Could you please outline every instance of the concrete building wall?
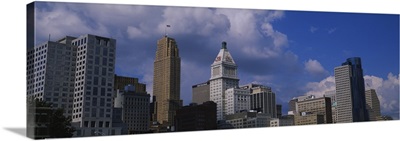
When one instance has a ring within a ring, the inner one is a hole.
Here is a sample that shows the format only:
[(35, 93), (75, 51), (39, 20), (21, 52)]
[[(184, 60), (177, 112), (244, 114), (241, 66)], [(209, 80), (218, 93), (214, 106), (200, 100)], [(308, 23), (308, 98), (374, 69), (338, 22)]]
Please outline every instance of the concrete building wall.
[(197, 85), (193, 85), (192, 88), (192, 103), (194, 103), (201, 104), (205, 102), (210, 101), (210, 83), (208, 80), (207, 82), (198, 84)]

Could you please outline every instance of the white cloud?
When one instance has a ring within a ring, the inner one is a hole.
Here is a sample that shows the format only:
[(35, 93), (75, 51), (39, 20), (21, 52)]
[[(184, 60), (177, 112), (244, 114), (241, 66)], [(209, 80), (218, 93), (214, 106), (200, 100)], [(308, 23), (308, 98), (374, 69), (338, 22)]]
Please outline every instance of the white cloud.
[(84, 18), (80, 17), (78, 13), (67, 8), (62, 6), (54, 5), (51, 10), (43, 9), (36, 9), (36, 21), (35, 19), (36, 33), (37, 41), (41, 41), (47, 39), (48, 35), (51, 34), (51, 40), (56, 40), (65, 36), (66, 34), (74, 36), (79, 35), (83, 33), (87, 34), (97, 34), (101, 35), (106, 36), (110, 35), (106, 27), (102, 24), (97, 24), (94, 26), (89, 26), (89, 25)]
[(324, 76), (328, 75), (329, 72), (323, 68), (323, 66), (316, 60), (309, 59), (306, 63), (305, 61), (305, 70), (311, 74), (311, 75), (318, 76)]
[(146, 36), (146, 34), (145, 34), (139, 29), (135, 27), (129, 26), (127, 28), (128, 37), (132, 39), (137, 38), (147, 37)]
[(318, 97), (323, 96), (326, 91), (336, 90), (335, 89), (335, 80), (334, 76), (330, 76), (326, 78), (319, 82), (313, 82), (307, 83), (306, 87), (309, 91), (304, 94), (306, 95), (314, 95)]
[(377, 92), (378, 97), (380, 101), (381, 108), (381, 112), (384, 113), (392, 113), (397, 111), (398, 113), (399, 109), (399, 81), (400, 77), (398, 74), (397, 76), (392, 74), (393, 73), (389, 73), (387, 77), (387, 79), (380, 78), (375, 76), (368, 75), (364, 76), (365, 81), (366, 85), (366, 89), (375, 89)]
[(314, 33), (319, 29), (317, 27), (311, 26), (310, 28), (310, 32), (313, 33)]
[(202, 8), (186, 8), (168, 7), (163, 10), (162, 18), (164, 19), (158, 25), (156, 29), (158, 33), (165, 33), (165, 25), (171, 25), (169, 33), (174, 35), (179, 34), (192, 34), (206, 36), (215, 36), (212, 34), (219, 33), (226, 33), (227, 29), (230, 27), (229, 22), (226, 16), (221, 14), (216, 13), (216, 11), (212, 9)]
[(330, 34), (334, 33), (337, 29), (338, 28), (332, 28), (328, 30), (329, 35)]

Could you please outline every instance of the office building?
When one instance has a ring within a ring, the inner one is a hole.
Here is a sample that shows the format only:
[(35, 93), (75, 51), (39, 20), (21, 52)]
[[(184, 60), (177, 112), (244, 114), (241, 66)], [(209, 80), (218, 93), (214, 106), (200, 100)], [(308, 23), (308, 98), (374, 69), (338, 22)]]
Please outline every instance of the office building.
[(244, 111), (248, 111), (250, 108), (250, 90), (248, 89), (234, 88), (230, 88), (225, 91), (224, 106), (224, 115), (229, 115), (237, 113)]
[(194, 103), (201, 104), (205, 102), (210, 101), (210, 81), (208, 81), (203, 83), (197, 84), (192, 86), (192, 103)]
[(369, 115), (369, 119), (372, 121), (377, 121), (381, 115), (380, 108), (380, 102), (375, 90), (376, 89), (370, 89), (365, 91), (365, 95), (367, 106), (368, 111)]
[(65, 114), (72, 117), (72, 125), (77, 129), (73, 136), (92, 136), (98, 134), (104, 135), (121, 134), (121, 128), (112, 126), (112, 97), (114, 81), (114, 75), (116, 40), (94, 35), (87, 34), (77, 37), (73, 37), (67, 36), (55, 42), (49, 41), (37, 46), (32, 49), (28, 49), (27, 88), (28, 98), (36, 98), (53, 103), (55, 107), (67, 109)]
[(150, 95), (146, 93), (141, 92), (137, 92), (134, 86), (132, 85), (127, 85), (123, 90), (117, 89), (116, 94), (114, 106), (114, 108), (121, 108), (122, 115), (121, 118), (123, 122), (127, 125), (129, 135), (130, 134), (134, 134), (145, 133), (149, 132), (150, 122)]
[(250, 95), (250, 108), (251, 110), (255, 110), (259, 112), (264, 113), (271, 115), (272, 118), (276, 118), (277, 116), (276, 102), (275, 93), (273, 92), (272, 91), (271, 87), (261, 85), (257, 84), (248, 84), (240, 87), (244, 89), (249, 89), (251, 94)]
[[(331, 99), (328, 97), (319, 97), (321, 98), (317, 98), (300, 101), (296, 103), (296, 109), (297, 113), (295, 113), (295, 120), (297, 116), (298, 118), (296, 119), (303, 119), (305, 120), (310, 118), (314, 118), (315, 117), (311, 115), (309, 116), (304, 116), (300, 114), (307, 113), (312, 113), (315, 115), (322, 115), (323, 117), (322, 123), (332, 123), (332, 116)], [(306, 124), (310, 124), (312, 123), (308, 123)]]
[(156, 97), (155, 106), (154, 104), (155, 109), (156, 119), (158, 123), (165, 125), (170, 126), (174, 125), (174, 119), (176, 112), (182, 105), (182, 101), (180, 98), (180, 86), (181, 64), (181, 59), (179, 55), (179, 51), (177, 43), (172, 37), (165, 36), (157, 41), (157, 48), (154, 63), (153, 91), (153, 95)]
[(75, 81), (76, 63), (77, 46), (71, 44), (72, 40), (77, 39), (73, 37), (67, 36), (57, 41), (47, 41), (43, 43), (33, 47), (29, 47), (27, 50), (27, 99), (31, 100), (36, 99), (43, 100), (49, 103), (53, 103), (53, 108), (64, 108), (64, 116), (72, 116), (72, 107), (74, 96)]
[(177, 110), (176, 115), (176, 119), (175, 123), (176, 131), (189, 131), (208, 130), (217, 129), (216, 116), (216, 103), (215, 103), (211, 101), (207, 101), (199, 105), (195, 103), (193, 103), (187, 106), (182, 107), (181, 109)]
[(334, 71), (335, 77), (336, 90), (337, 110), (337, 122), (340, 123), (358, 122), (365, 121), (369, 121), (369, 117), (367, 109), (367, 106), (365, 98), (365, 88), (364, 84), (363, 71), (361, 63), (361, 58), (357, 57), (349, 58), (340, 66), (336, 67)]
[(315, 98), (315, 96), (313, 95), (305, 95), (307, 96), (302, 96), (294, 97), (290, 100), (288, 104), (289, 108), (288, 113), (290, 115), (295, 115), (293, 114), (297, 113), (296, 108), (296, 104), (297, 102), (306, 100)]
[(270, 127), (275, 127), (286, 126), (290, 126), (294, 125), (294, 115), (284, 115), (286, 116), (282, 116), (279, 118), (274, 118), (270, 120)]
[(222, 46), (216, 58), (212, 64), (211, 67), (210, 89), (210, 100), (216, 103), (217, 105), (217, 120), (223, 120), (224, 118), (224, 111), (225, 105), (224, 101), (225, 97), (225, 90), (238, 87), (239, 83), (239, 80), (237, 76), (237, 67), (232, 57), (227, 48), (227, 44), (226, 42), (222, 42)]
[(295, 115), (294, 114), (294, 119), (295, 125), (308, 125), (317, 124), (321, 124), (325, 123), (324, 120), (325, 115), (315, 113), (311, 112), (302, 112), (301, 114)]
[(271, 116), (268, 114), (262, 113), (258, 113), (255, 111), (244, 111), (242, 112), (229, 115), (226, 116), (226, 123), (230, 124), (233, 128), (245, 128), (264, 127), (269, 127), (270, 125)]

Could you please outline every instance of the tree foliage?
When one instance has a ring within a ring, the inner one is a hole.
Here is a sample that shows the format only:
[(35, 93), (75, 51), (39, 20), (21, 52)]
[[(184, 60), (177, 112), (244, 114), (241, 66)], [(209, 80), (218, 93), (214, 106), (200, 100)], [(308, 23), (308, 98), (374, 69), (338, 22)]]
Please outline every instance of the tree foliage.
[[(45, 138), (59, 138), (72, 137), (74, 132), (77, 130), (72, 126), (71, 127), (71, 122), (72, 120), (70, 116), (64, 116), (64, 109), (60, 108), (53, 108), (52, 103), (35, 99), (35, 100), (28, 101), (28, 112), (34, 112), (34, 113), (30, 115), (34, 115), (35, 121), (34, 135), (36, 139)], [(44, 126), (38, 126), (40, 125), (46, 125)]]

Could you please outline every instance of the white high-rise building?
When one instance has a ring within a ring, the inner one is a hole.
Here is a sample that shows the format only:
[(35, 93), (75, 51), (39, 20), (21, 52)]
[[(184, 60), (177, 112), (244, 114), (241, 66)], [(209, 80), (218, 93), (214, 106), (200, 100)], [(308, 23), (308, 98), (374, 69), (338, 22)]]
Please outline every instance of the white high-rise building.
[(239, 80), (237, 76), (237, 67), (233, 59), (226, 46), (226, 42), (222, 42), (222, 47), (219, 52), (216, 58), (211, 66), (210, 90), (210, 100), (216, 103), (217, 105), (217, 120), (222, 120), (224, 119), (224, 115), (225, 101), (224, 103), (225, 95), (225, 90), (238, 87), (239, 83)]
[(112, 126), (112, 105), (114, 78), (116, 40), (109, 38), (86, 34), (77, 38), (68, 36), (55, 42), (49, 41), (28, 50), (27, 59), (27, 94), (28, 98), (36, 98), (47, 101), (52, 102), (55, 107), (66, 108), (66, 114), (72, 117), (72, 125), (76, 127), (76, 131), (73, 136), (82, 136), (105, 135), (120, 134), (120, 128)]
[(234, 88), (230, 88), (225, 91), (224, 106), (224, 115), (229, 115), (241, 112), (242, 111), (246, 111), (250, 109), (250, 90), (248, 89)]
[(32, 48), (28, 48), (27, 53), (27, 99), (37, 99), (52, 103), (54, 108), (64, 108), (64, 115), (71, 116), (72, 112), (72, 106), (75, 80), (76, 58), (75, 59), (77, 47), (70, 44), (74, 37), (66, 37), (54, 42), (52, 41), (47, 41)]
[(113, 107), (112, 102), (113, 96), (114, 74), (115, 58), (116, 40), (114, 39), (91, 35), (84, 35), (72, 40), (71, 44), (77, 47), (75, 80), (75, 87), (73, 105), (72, 121), (76, 127), (80, 127), (77, 131), (77, 136), (107, 135), (115, 134), (119, 134), (118, 129), (112, 128), (112, 109)]

